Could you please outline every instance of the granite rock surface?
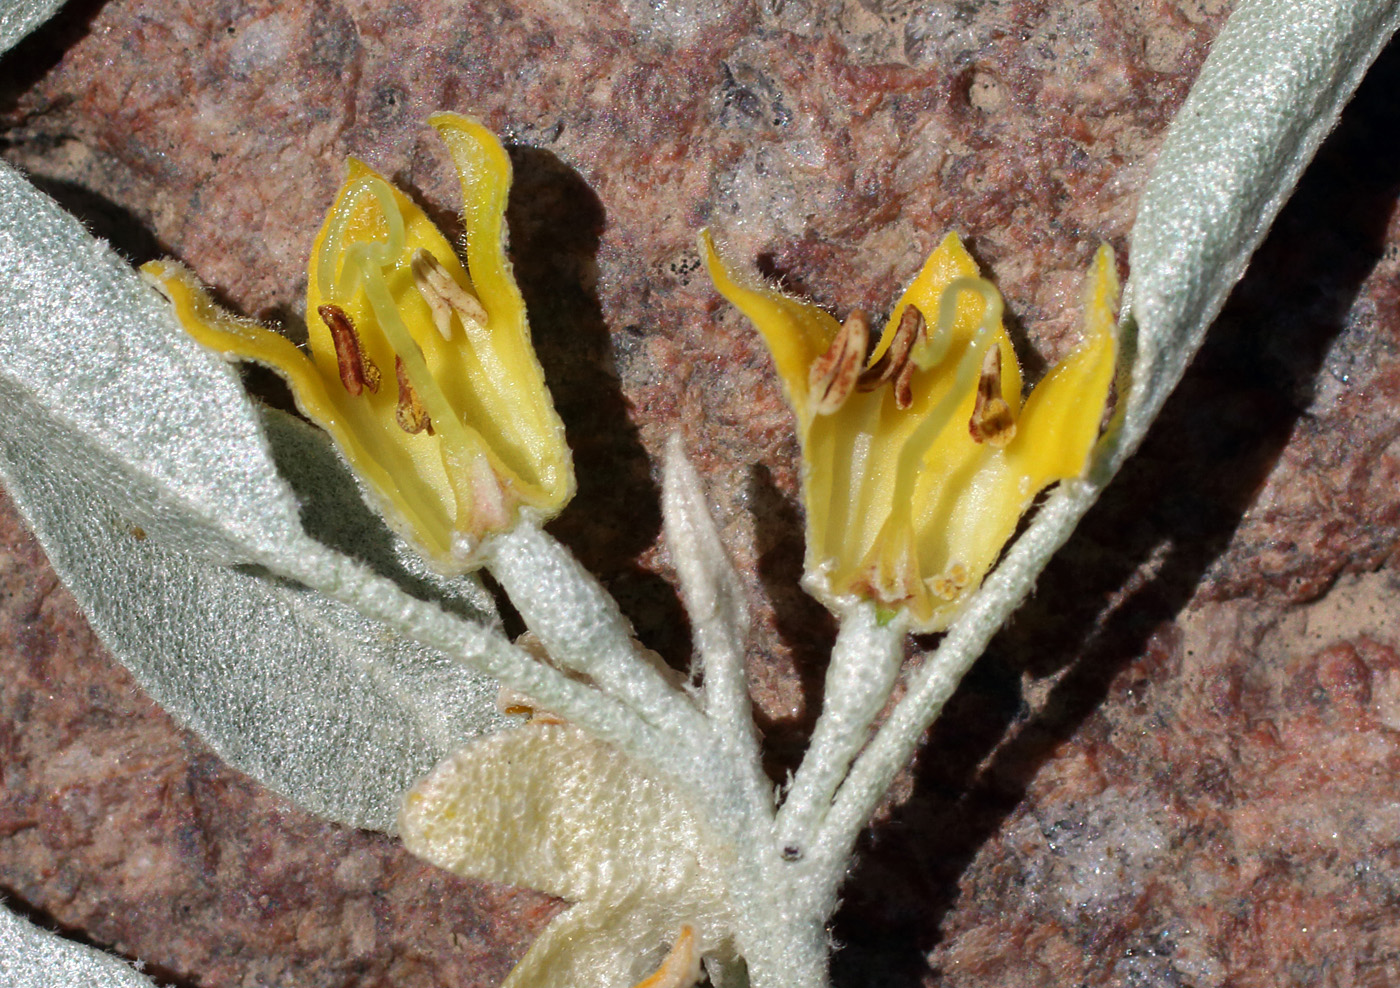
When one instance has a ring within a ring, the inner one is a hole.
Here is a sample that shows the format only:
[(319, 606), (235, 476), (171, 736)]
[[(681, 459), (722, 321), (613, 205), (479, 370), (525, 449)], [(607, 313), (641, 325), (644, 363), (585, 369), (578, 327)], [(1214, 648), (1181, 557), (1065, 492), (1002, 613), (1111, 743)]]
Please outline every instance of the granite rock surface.
[[(1098, 243), (1113, 244), (1124, 269), (1136, 200), (1165, 130), (1230, 8), (1225, 0), (911, 2), (826, 0), (418, 3), (81, 1), (0, 63), (3, 156), (136, 261), (167, 253), (186, 261), (240, 311), (297, 330), (310, 240), (352, 154), (395, 178), (450, 227), (457, 193), (448, 162), (422, 121), (436, 108), (476, 114), (512, 144), (511, 250), (540, 353), (576, 454), (581, 494), (553, 528), (615, 593), (644, 638), (676, 666), (688, 661), (688, 637), (659, 530), (656, 454), (678, 429), (703, 476), (757, 618), (750, 677), (776, 776), (793, 766), (816, 711), (832, 623), (797, 587), (802, 550), (794, 426), (758, 335), (709, 289), (693, 244), (708, 224), (736, 263), (754, 266), (837, 311), (885, 309), (945, 230), (957, 229), (1004, 294), (1029, 378), (1075, 344), (1081, 274)], [(1390, 49), (1325, 147), (1149, 439), (970, 676), (863, 847), (838, 918), (840, 985), (1380, 986), (1400, 982), (1400, 408), (1400, 110), (1400, 49)], [(106, 655), (6, 501), (0, 517), (0, 883), (9, 903), (186, 985), (495, 986), (558, 906), (536, 894), (457, 880), (411, 860), (390, 839), (321, 823), (226, 767), (150, 703)]]

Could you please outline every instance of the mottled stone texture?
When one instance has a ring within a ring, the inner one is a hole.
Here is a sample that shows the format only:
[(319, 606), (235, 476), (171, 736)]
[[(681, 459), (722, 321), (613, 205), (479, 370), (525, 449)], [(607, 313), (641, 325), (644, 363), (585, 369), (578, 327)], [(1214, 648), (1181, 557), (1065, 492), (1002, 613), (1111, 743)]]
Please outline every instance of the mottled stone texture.
[[(798, 589), (802, 528), (792, 423), (757, 335), (709, 291), (693, 245), (696, 228), (711, 224), (736, 264), (756, 266), (839, 311), (884, 308), (946, 228), (959, 229), (1004, 292), (1031, 377), (1074, 343), (1081, 270), (1101, 239), (1125, 253), (1136, 201), (1161, 137), (1229, 7), (1223, 0), (909, 2), (832, 0), (412, 3), (119, 0), (80, 4), (0, 64), (5, 156), (137, 260), (165, 251), (186, 260), (240, 310), (296, 327), (309, 240), (352, 153), (394, 176), (450, 225), (456, 185), (422, 118), (439, 107), (477, 114), (513, 142), (512, 251), (542, 356), (578, 458), (581, 494), (554, 529), (607, 581), (648, 641), (679, 665), (689, 652), (659, 528), (654, 454), (677, 428), (699, 465), (758, 617), (752, 680), (777, 772), (792, 764), (815, 711), (831, 623)], [(1400, 147), (1400, 50), (1385, 55), (1280, 222), (1155, 432), (961, 689), (862, 855), (838, 922), (837, 976), (844, 985), (1382, 986), (1400, 982), (1400, 442)], [(100, 649), (11, 512), (5, 513), (0, 582), (0, 888), (38, 914), (194, 985), (495, 985), (555, 907), (538, 896), (456, 881), (408, 860), (389, 839), (323, 825), (223, 767), (145, 699)]]

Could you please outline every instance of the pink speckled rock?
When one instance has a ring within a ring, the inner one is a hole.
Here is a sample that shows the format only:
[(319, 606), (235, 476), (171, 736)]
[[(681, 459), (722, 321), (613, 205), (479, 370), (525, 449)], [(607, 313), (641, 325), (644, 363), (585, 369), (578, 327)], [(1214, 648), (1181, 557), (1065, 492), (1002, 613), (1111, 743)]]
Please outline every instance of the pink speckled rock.
[[(802, 554), (794, 426), (757, 334), (709, 290), (693, 247), (696, 228), (710, 224), (737, 264), (752, 264), (837, 310), (884, 308), (946, 229), (958, 229), (1004, 293), (1031, 377), (1075, 342), (1080, 275), (1099, 240), (1126, 254), (1126, 237), (1154, 152), (1230, 5), (1219, 0), (954, 4), (830, 0), (409, 4), (117, 1), (77, 9), (0, 63), (5, 155), (134, 257), (174, 253), (246, 313), (296, 324), (310, 239), (352, 153), (398, 179), (449, 224), (458, 192), (423, 118), (440, 107), (478, 115), (514, 144), (511, 249), (545, 366), (578, 459), (580, 496), (553, 528), (611, 587), (647, 642), (681, 665), (690, 646), (659, 531), (654, 455), (677, 429), (707, 480), (725, 540), (746, 579), (757, 621), (751, 680), (777, 774), (793, 764), (814, 714), (833, 624), (796, 586)], [(1400, 763), (1400, 575), (1400, 224), (1390, 220), (1400, 183), (1395, 55), (1385, 56), (1290, 206), (1153, 435), (961, 689), (855, 868), (838, 925), (837, 980), (848, 985), (1384, 985), (1400, 982)], [(457, 881), (407, 859), (391, 840), (319, 824), (220, 765), (145, 700), (94, 641), (11, 512), (2, 518), (0, 885), (41, 915), (198, 985), (495, 985), (555, 908), (539, 896)]]

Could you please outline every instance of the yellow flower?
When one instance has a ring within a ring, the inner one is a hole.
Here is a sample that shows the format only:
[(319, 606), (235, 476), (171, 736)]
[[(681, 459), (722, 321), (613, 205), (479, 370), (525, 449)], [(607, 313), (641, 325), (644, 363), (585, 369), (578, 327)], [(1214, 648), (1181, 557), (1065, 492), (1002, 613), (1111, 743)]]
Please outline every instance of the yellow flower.
[(384, 178), (356, 159), (349, 160), (348, 175), (312, 247), (307, 303), (309, 356), (281, 335), (220, 309), (188, 270), (170, 260), (147, 264), (142, 273), (171, 300), (183, 327), (200, 342), (231, 359), (250, 360), (269, 366), (287, 380), (301, 411), (329, 433), (393, 525), (443, 571), (458, 572), (478, 564), (477, 547), (484, 536), (512, 527), (522, 512), (540, 522), (559, 513), (575, 491), (571, 456), (530, 339), (525, 307), (503, 247), (503, 221), (511, 179), (511, 164), (499, 141), (478, 122), (458, 114), (437, 113), (428, 120), (448, 145), (463, 189), (464, 263), (422, 210)]
[(817, 307), (769, 287), (744, 285), (723, 265), (707, 232), (701, 232), (701, 251), (716, 288), (753, 322), (765, 339), (796, 415), (802, 449), (807, 548), (805, 587), (829, 607), (838, 611), (858, 600), (872, 600), (887, 614), (902, 614), (914, 631), (943, 631), (969, 594), (979, 586), (1036, 495), (1052, 483), (1082, 475), (1099, 434), (1115, 366), (1114, 312), (1119, 287), (1111, 250), (1100, 247), (1087, 277), (1083, 342), (1043, 379), (1022, 404), (1020, 368), (1001, 321), (1001, 296), (980, 274), (956, 234), (947, 235), (897, 304), (868, 358), (869, 330), (864, 313), (854, 312), (843, 325)]

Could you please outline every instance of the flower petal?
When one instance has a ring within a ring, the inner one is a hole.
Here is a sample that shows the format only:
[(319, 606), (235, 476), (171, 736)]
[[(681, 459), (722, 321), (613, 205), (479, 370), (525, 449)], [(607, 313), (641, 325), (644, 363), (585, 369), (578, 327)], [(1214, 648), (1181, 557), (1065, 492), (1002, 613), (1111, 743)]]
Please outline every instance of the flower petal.
[(699, 244), (703, 260), (716, 289), (750, 319), (763, 336), (772, 355), (788, 399), (797, 414), (803, 433), (811, 416), (809, 405), (809, 368), (828, 348), (840, 329), (838, 321), (817, 306), (791, 297), (776, 289), (765, 286), (751, 287), (736, 280), (719, 255), (708, 230), (701, 230)]
[(480, 540), (514, 526), (522, 510), (534, 522), (555, 516), (574, 493), (572, 459), (530, 338), (524, 305), (502, 248), (503, 221), (511, 179), (510, 162), (498, 141), (478, 123), (451, 113), (431, 118), (451, 150), (462, 180), (468, 264), (464, 266), (445, 237), (411, 199), (363, 163), (351, 159), (345, 181), (314, 243), (308, 278), (307, 321), (309, 358), (275, 334), (219, 311), (193, 277), (173, 263), (148, 265), (147, 276), (171, 298), (190, 333), (228, 357), (260, 361), (287, 377), (301, 410), (330, 433), (391, 523), (442, 571), (455, 573), (481, 565)]
[[(1086, 280), (1084, 340), (1049, 372), (1027, 399), (1020, 416), (1015, 437), (1000, 455), (990, 454), (964, 494), (952, 508), (945, 530), (950, 556), (962, 560), (971, 572), (966, 589), (975, 588), (1016, 529), (1021, 517), (1039, 492), (1054, 482), (1076, 478), (1084, 472), (1099, 434), (1116, 362), (1115, 310), (1118, 296), (1118, 283), (1111, 250), (1104, 246), (1097, 253)], [(944, 608), (944, 624), (956, 608)]]
[[(815, 307), (786, 298), (771, 290), (738, 286), (720, 262), (707, 235), (700, 238), (716, 287), (753, 321), (768, 342), (797, 413), (803, 455), (807, 542), (805, 587), (838, 614), (862, 599), (873, 601), (889, 614), (902, 613), (914, 631), (941, 631), (990, 569), (1035, 495), (1049, 483), (1081, 474), (1097, 436), (1116, 355), (1112, 322), (1117, 293), (1110, 254), (1102, 253), (1091, 276), (1087, 342), (1045, 380), (1022, 409), (1020, 368), (1002, 322), (1002, 300), (954, 233), (948, 234), (895, 305), (854, 389), (828, 366), (841, 346), (824, 347), (836, 333), (836, 321)], [(807, 395), (808, 369), (814, 378), (830, 385), (830, 394)], [(807, 331), (826, 320), (821, 333)]]
[[(443, 503), (423, 485), (400, 483), (398, 478), (420, 475), (420, 463), (407, 439), (384, 442), (385, 427), (370, 401), (354, 399), (337, 385), (326, 384), (338, 379), (334, 345), (325, 324), (314, 317), (308, 321), (313, 357), (309, 357), (286, 338), (250, 320), (239, 318), (218, 305), (188, 269), (173, 261), (152, 261), (143, 266), (142, 274), (172, 302), (179, 322), (194, 339), (229, 359), (250, 360), (273, 369), (287, 382), (300, 411), (329, 432), (352, 469), (366, 481), (366, 490), (376, 497), (386, 516), (431, 559), (451, 555), (450, 531), (452, 520)], [(384, 391), (392, 413), (392, 388)], [(383, 354), (369, 353), (370, 359), (385, 360)], [(324, 340), (316, 344), (317, 325)]]
[(1001, 350), (1000, 396), (1014, 415), (1020, 404), (1021, 378), (1013, 347), (1001, 323), (999, 294), (978, 276), (978, 268), (955, 233), (946, 236), (894, 308), (874, 355), (877, 360), (893, 339), (906, 306), (916, 304), (929, 325), (927, 342), (915, 346), (910, 405), (901, 410), (891, 390), (853, 396), (838, 413), (814, 421), (804, 440), (808, 526), (807, 586), (826, 604), (840, 608), (847, 593), (905, 610), (918, 630), (941, 630), (965, 591), (995, 559), (1002, 542), (986, 546), (953, 538), (957, 512), (976, 508), (997, 493), (977, 485), (986, 464), (996, 459), (998, 450), (974, 441), (967, 427), (976, 405), (978, 375), (990, 346)]
[(468, 331), (490, 379), (478, 382), (483, 388), (494, 388), (491, 414), (486, 421), (471, 420), (493, 449), (533, 488), (523, 498), (545, 518), (556, 515), (574, 494), (575, 486), (571, 455), (564, 436), (564, 429), (545, 386), (544, 375), (532, 345), (524, 303), (504, 249), (504, 220), (513, 173), (508, 155), (491, 131), (472, 118), (442, 111), (428, 118), (447, 147), (457, 169), (463, 195), (464, 252), (475, 291), (489, 317), (489, 337)]
[(1017, 436), (1008, 448), (1008, 456), (1036, 490), (1053, 481), (1077, 477), (1085, 470), (1091, 450), (1098, 438), (1117, 358), (1115, 323), (1119, 284), (1112, 250), (1106, 245), (1099, 247), (1087, 276), (1084, 294), (1084, 339), (1077, 348), (1055, 365), (1027, 399)]
[[(957, 279), (981, 277), (978, 266), (966, 249), (957, 233), (949, 232), (929, 256), (920, 272), (902, 295), (892, 310), (885, 329), (871, 359), (877, 361), (892, 341), (906, 306), (912, 304), (918, 307), (931, 326), (937, 326), (945, 292)], [(956, 316), (949, 325), (953, 333), (971, 333), (966, 327), (975, 327), (983, 315), (983, 302), (972, 292), (959, 292), (954, 298)], [(1003, 345), (1003, 391), (1014, 414), (1019, 409), (1022, 383), (1019, 367), (1008, 339)]]

